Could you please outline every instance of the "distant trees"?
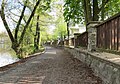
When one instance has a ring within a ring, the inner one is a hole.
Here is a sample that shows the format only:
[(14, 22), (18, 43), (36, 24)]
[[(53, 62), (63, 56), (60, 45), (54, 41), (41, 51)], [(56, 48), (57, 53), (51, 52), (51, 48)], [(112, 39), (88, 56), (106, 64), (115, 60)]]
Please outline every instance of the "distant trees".
[[(6, 33), (7, 32), (3, 32), (1, 33), (0, 34), (0, 42), (4, 41), (8, 43), (9, 42), (9, 38)], [(6, 38), (7, 38), (7, 39), (6, 40)]]
[(58, 39), (59, 37), (62, 41), (64, 38), (67, 34), (67, 25), (64, 21), (64, 18), (62, 16), (60, 19), (59, 17), (57, 21), (56, 28), (54, 30), (54, 38)]
[[(59, 3), (59, 2), (61, 2), (61, 0), (57, 0), (53, 2), (57, 4), (53, 4), (52, 6), (54, 7), (54, 10), (56, 10), (55, 28), (53, 33), (55, 33), (53, 34), (53, 39), (55, 39), (55, 40), (58, 39), (58, 38), (62, 40), (64, 40), (65, 36), (67, 35), (67, 23), (64, 21), (64, 16), (63, 16), (63, 4), (62, 3)], [(57, 3), (58, 2), (58, 3)]]

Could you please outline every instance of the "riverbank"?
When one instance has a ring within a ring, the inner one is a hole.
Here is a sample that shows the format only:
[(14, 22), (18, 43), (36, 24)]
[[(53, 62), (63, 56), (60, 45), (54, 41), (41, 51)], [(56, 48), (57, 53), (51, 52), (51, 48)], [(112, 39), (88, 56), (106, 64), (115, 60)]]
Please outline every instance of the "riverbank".
[(0, 67), (0, 71), (4, 71), (16, 66), (21, 64), (25, 62), (31, 58), (42, 54), (46, 51), (42, 51), (44, 52), (35, 53), (31, 55), (29, 55), (25, 58), (20, 59), (20, 60), (10, 64), (6, 65), (2, 67)]
[(25, 62), (31, 58), (42, 54), (45, 52), (45, 48), (44, 51), (34, 53), (34, 54), (29, 55), (24, 58), (20, 59), (17, 61), (13, 63), (0, 67), (0, 71), (5, 71), (11, 68), (21, 64)]

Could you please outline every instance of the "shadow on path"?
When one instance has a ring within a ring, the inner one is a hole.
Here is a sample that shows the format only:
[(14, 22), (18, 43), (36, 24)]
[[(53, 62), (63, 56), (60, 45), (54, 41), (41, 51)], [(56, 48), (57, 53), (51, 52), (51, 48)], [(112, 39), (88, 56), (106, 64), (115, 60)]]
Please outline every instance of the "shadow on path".
[(100, 82), (102, 82), (99, 78), (93, 75), (93, 73), (90, 68), (89, 68), (84, 64), (78, 60), (73, 58), (72, 57), (71, 55), (64, 51), (64, 49), (60, 49), (46, 46), (46, 52), (44, 54), (34, 57), (33, 57), (29, 59), (25, 62), (11, 69), (4, 72), (0, 73), (0, 84), (103, 84)]

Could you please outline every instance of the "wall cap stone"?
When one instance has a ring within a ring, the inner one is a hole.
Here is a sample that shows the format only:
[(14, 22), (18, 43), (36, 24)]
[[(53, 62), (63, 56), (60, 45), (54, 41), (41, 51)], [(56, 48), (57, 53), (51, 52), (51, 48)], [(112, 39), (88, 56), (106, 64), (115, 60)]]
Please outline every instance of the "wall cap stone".
[(120, 17), (120, 12), (118, 13), (113, 16), (112, 16), (98, 25), (96, 27), (100, 26), (114, 19), (118, 17)]
[(91, 21), (87, 23), (87, 28), (89, 28), (89, 26), (92, 27), (97, 26), (97, 25), (102, 23), (102, 21)]
[(120, 69), (120, 55), (110, 54), (112, 53), (100, 52), (90, 52), (86, 50), (81, 48), (77, 48), (65, 47), (66, 48), (75, 49), (77, 51), (91, 56), (98, 60), (102, 61), (112, 66), (116, 67)]
[(82, 33), (74, 33), (74, 35), (80, 35)]

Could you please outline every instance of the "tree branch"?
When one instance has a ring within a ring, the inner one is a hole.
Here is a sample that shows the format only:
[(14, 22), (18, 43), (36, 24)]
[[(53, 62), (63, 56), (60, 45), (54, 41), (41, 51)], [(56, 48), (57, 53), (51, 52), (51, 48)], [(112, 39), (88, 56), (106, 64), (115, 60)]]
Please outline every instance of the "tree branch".
[(31, 20), (34, 15), (37, 8), (41, 0), (39, 0), (35, 3), (37, 4), (35, 5), (33, 10), (25, 26), (24, 27), (24, 28), (19, 41), (19, 46), (23, 40), (23, 38), (25, 34), (26, 30), (28, 27)]
[(24, 16), (25, 8), (26, 10), (26, 5), (28, 0), (26, 0), (24, 4), (23, 11), (22, 9), (21, 15), (18, 22), (16, 27), (15, 30), (15, 39), (17, 42), (17, 38), (19, 29), (19, 25), (20, 25), (22, 20)]
[(4, 25), (6, 29), (12, 43), (14, 42), (14, 38), (11, 31), (10, 30), (10, 29), (7, 22), (5, 18), (4, 9), (5, 5), (4, 0), (2, 1), (1, 10), (1, 14), (0, 15)]
[[(18, 23), (16, 20), (11, 17), (9, 18), (14, 21), (16, 23)], [(25, 27), (23, 26), (25, 25), (21, 24), (22, 27)]]
[(103, 4), (100, 8), (99, 11), (101, 11), (110, 0), (105, 0)]
[(9, 12), (15, 16), (20, 17), (20, 16), (10, 11)]

